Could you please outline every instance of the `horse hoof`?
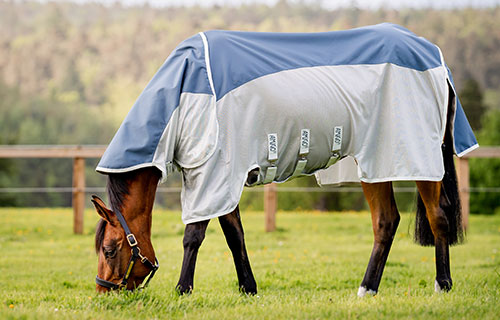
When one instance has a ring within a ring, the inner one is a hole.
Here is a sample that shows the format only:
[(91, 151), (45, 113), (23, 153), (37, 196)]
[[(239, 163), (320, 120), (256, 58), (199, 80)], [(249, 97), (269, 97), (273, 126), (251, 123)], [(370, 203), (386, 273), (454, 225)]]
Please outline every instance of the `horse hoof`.
[(240, 292), (247, 295), (256, 295), (257, 293), (257, 288), (255, 287), (249, 287), (247, 288), (243, 286), (240, 287)]
[(435, 283), (435, 292), (439, 293), (443, 292), (447, 292), (451, 290), (452, 286), (452, 284), (451, 280), (442, 280), (438, 281), (436, 278)]
[(179, 285), (176, 287), (176, 291), (179, 295), (183, 295), (187, 294), (187, 295), (191, 294), (193, 289), (192, 286), (186, 287)]
[(363, 286), (360, 286), (357, 293), (358, 297), (365, 297), (367, 295), (374, 296), (378, 293), (376, 291), (369, 289)]

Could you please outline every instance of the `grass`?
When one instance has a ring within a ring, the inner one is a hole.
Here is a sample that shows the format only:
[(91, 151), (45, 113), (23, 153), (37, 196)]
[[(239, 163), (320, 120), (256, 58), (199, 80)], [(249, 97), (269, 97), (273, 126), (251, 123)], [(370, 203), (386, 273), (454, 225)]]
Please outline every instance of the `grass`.
[(451, 248), (454, 289), (448, 294), (434, 294), (434, 250), (413, 245), (409, 232), (412, 216), (404, 213), (384, 274), (378, 296), (360, 299), (355, 295), (362, 279), (372, 247), (371, 221), (368, 213), (328, 214), (314, 212), (300, 213), (279, 213), (277, 219), (279, 230), (273, 233), (263, 233), (263, 213), (242, 213), (249, 253), (259, 292), (257, 296), (246, 296), (238, 293), (236, 276), (231, 256), (217, 221), (212, 221), (199, 254), (193, 294), (179, 297), (174, 291), (181, 265), (183, 226), (178, 212), (154, 211), (153, 240), (161, 266), (147, 290), (141, 292), (100, 295), (95, 294), (94, 280), (97, 262), (93, 247), (93, 229), (98, 217), (92, 210), (85, 213), (85, 235), (72, 235), (72, 209), (0, 209), (0, 319), (126, 319), (130, 318), (157, 319), (187, 318), (194, 319), (309, 319), (328, 318), (349, 319), (354, 318), (431, 319), (497, 319), (500, 309), (500, 216), (472, 216), (466, 244)]

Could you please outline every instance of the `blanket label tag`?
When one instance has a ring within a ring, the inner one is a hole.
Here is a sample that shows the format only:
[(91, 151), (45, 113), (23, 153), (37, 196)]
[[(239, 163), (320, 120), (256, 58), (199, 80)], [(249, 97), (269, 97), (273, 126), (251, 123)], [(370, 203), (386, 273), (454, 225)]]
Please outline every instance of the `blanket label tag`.
[(308, 129), (302, 129), (301, 131), (300, 150), (299, 154), (302, 156), (304, 156), (308, 154), (309, 153), (310, 137), (310, 130)]
[(341, 126), (336, 126), (334, 129), (334, 137), (333, 142), (332, 151), (340, 151), (342, 146), (342, 141), (343, 127)]
[(278, 158), (278, 138), (276, 133), (270, 133), (272, 134), (268, 134), (268, 160), (271, 161), (276, 161)]

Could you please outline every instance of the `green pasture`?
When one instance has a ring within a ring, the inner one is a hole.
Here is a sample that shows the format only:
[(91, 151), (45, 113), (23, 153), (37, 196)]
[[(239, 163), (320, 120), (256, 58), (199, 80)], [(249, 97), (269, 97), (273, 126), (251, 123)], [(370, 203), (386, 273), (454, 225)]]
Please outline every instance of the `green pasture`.
[(217, 221), (212, 221), (199, 254), (195, 280), (195, 290), (191, 295), (179, 296), (174, 291), (181, 265), (183, 226), (178, 212), (155, 210), (153, 218), (153, 241), (161, 267), (147, 290), (141, 292), (98, 295), (93, 291), (97, 260), (93, 246), (93, 230), (98, 217), (88, 209), (85, 218), (85, 235), (72, 235), (72, 209), (0, 209), (0, 319), (167, 319), (178, 318), (201, 319), (321, 319), (382, 318), (405, 319), (498, 319), (500, 312), (500, 216), (472, 216), (466, 244), (451, 248), (454, 289), (448, 294), (434, 294), (434, 248), (423, 248), (411, 243), (411, 214), (404, 214), (387, 264), (378, 295), (361, 299), (355, 296), (371, 252), (372, 240), (371, 221), (368, 213), (321, 213), (317, 212), (279, 213), (277, 217), (278, 232), (264, 233), (264, 218), (261, 212), (243, 213), (242, 218), (246, 233), (247, 245), (259, 292), (257, 296), (246, 296), (239, 293), (232, 259)]

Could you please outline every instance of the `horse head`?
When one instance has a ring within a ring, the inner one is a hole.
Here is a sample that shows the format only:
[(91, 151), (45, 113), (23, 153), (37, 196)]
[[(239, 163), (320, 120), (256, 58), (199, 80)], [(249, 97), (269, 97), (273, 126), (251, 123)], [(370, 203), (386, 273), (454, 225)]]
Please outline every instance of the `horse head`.
[(155, 273), (158, 266), (151, 240), (151, 215), (155, 192), (159, 177), (157, 170), (147, 169), (143, 169), (125, 174), (114, 174), (109, 176), (107, 187), (112, 209), (109, 209), (99, 197), (93, 195), (91, 200), (97, 212), (101, 218), (97, 226), (95, 240), (95, 249), (98, 256), (98, 274), (96, 278), (96, 291), (101, 292), (124, 288), (128, 290), (139, 288), (146, 278), (145, 286)]

